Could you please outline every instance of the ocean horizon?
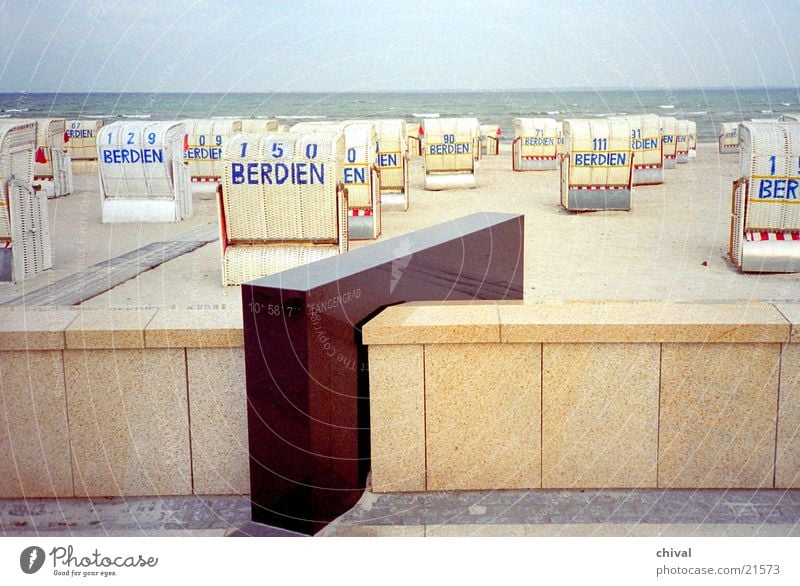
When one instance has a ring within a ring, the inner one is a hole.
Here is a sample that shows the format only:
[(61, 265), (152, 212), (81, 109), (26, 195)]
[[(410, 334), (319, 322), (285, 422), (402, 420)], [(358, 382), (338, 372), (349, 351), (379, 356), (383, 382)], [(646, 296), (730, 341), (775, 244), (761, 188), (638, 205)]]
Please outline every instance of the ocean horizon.
[(696, 121), (699, 142), (715, 142), (720, 123), (765, 118), (775, 118), (784, 113), (800, 113), (800, 88), (681, 88), (605, 89), (576, 89), (463, 91), (455, 90), (349, 92), (130, 92), (36, 93), (22, 92), (0, 93), (0, 118), (64, 117), (69, 119), (134, 120), (164, 120), (192, 118), (272, 118), (289, 125), (302, 120), (402, 118), (410, 122), (431, 117), (476, 117), (482, 124), (499, 124), (507, 141), (513, 136), (513, 119), (517, 117), (590, 118), (617, 115), (652, 113)]

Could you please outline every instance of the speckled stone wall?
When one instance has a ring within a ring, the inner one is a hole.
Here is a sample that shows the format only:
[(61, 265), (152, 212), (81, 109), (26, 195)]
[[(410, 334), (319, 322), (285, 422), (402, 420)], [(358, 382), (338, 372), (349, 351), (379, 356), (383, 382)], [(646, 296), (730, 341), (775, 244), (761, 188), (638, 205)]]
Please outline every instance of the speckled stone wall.
[[(622, 302), (543, 304), (515, 302), (444, 303), (434, 304), (415, 303), (388, 308), (364, 326), (364, 339), (370, 350), (370, 376), (385, 403), (410, 380), (425, 382), (411, 403), (393, 403), (391, 409), (373, 408), (373, 489), (378, 491), (540, 488), (780, 488), (800, 485), (800, 305), (757, 303), (719, 304), (676, 304), (656, 302)], [(414, 484), (400, 484), (391, 465), (399, 448), (425, 443), (425, 460), (414, 460)], [(393, 348), (415, 348), (415, 362), (396, 361)], [(405, 417), (410, 404), (416, 425), (401, 428), (390, 423)]]

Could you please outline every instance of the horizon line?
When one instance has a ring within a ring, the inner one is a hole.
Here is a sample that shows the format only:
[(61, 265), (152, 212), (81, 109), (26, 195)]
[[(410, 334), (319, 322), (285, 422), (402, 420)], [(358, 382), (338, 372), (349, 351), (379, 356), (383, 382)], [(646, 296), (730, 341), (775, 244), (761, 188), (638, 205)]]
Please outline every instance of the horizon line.
[(660, 91), (666, 93), (676, 91), (746, 91), (759, 90), (763, 91), (778, 90), (800, 91), (800, 87), (784, 86), (744, 86), (740, 87), (720, 86), (700, 87), (696, 86), (654, 87), (642, 87), (636, 88), (620, 86), (592, 87), (588, 86), (580, 87), (476, 89), (399, 89), (334, 91), (312, 90), (281, 91), (275, 90), (249, 91), (154, 91), (145, 90), (125, 91), (110, 90), (98, 91), (85, 90), (81, 91), (30, 91), (24, 90), (0, 92), (0, 95), (50, 95), (93, 94), (102, 95), (106, 94), (119, 95), (134, 94), (179, 95), (191, 94), (206, 95), (246, 95), (285, 94), (324, 94), (328, 95), (347, 94), (402, 94), (415, 93), (419, 94), (434, 93), (541, 93), (564, 92), (640, 91), (647, 92)]

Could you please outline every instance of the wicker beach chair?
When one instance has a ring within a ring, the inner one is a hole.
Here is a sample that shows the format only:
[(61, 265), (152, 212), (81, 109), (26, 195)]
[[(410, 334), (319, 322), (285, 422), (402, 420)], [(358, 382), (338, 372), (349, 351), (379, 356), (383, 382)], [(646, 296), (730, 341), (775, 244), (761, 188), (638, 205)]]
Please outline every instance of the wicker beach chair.
[(424, 119), (422, 126), (424, 145), (425, 189), (433, 191), (458, 188), (476, 188), (475, 168), (476, 158), (475, 151), (478, 147), (479, 135), (479, 125), (476, 118), (438, 118), (436, 119)]
[(259, 119), (241, 119), (241, 132), (247, 134), (267, 134), (277, 132), (279, 131), (279, 122), (275, 119), (257, 118)]
[(660, 121), (658, 116), (650, 114), (610, 117), (610, 119), (621, 119), (629, 122), (631, 129), (631, 149), (633, 153), (633, 185), (647, 185), (662, 184), (664, 180), (663, 163), (663, 144), (661, 140)]
[(500, 137), (502, 133), (500, 127), (497, 125), (480, 125), (481, 154), (488, 156), (495, 156), (499, 155), (499, 147)]
[(719, 153), (722, 154), (731, 154), (739, 152), (739, 138), (738, 133), (739, 127), (739, 123), (721, 123), (719, 129), (718, 137)]
[(98, 140), (98, 159), (103, 223), (150, 222), (170, 222), (182, 220), (192, 215), (191, 185), (188, 166), (183, 163), (183, 148), (186, 135), (186, 126), (181, 122), (115, 122), (102, 128)]
[(732, 195), (732, 212), (729, 254), (734, 264), (743, 272), (800, 272), (800, 171), (797, 164), (800, 159), (800, 123), (786, 122), (759, 123), (746, 122), (740, 124), (737, 132), (740, 145), (740, 178), (733, 182)]
[(183, 120), (187, 130), (187, 138), (184, 145), (184, 161), (188, 166), (192, 182), (218, 182), (222, 173), (222, 154), (226, 141), (235, 134), (243, 132), (242, 121), (238, 119), (195, 119), (197, 120)]
[(517, 171), (558, 169), (558, 145), (559, 131), (558, 124), (553, 118), (514, 118), (514, 129), (515, 135), (512, 144), (512, 169)]
[(62, 118), (47, 118), (45, 119), (36, 119), (37, 125), (37, 140), (33, 183), (40, 186), (46, 191), (49, 198), (65, 196), (73, 192), (73, 172), (71, 159), (65, 148), (70, 139), (66, 129), (67, 121)]
[(660, 117), (660, 122), (662, 145), (663, 163), (664, 169), (675, 169), (677, 164), (676, 158), (677, 152), (677, 119), (673, 117)]
[(34, 189), (32, 184), (34, 169), (34, 153), (36, 142), (36, 122), (31, 120), (25, 121), (7, 121), (0, 121), (0, 281), (16, 282), (31, 278), (52, 267), (52, 257), (46, 196), (43, 190)]
[(91, 120), (74, 120), (68, 121), (66, 131), (68, 140), (65, 145), (65, 150), (72, 163), (73, 173), (97, 173), (98, 169), (97, 160), (97, 138), (104, 122), (98, 119)]
[(291, 132), (309, 132), (328, 131), (341, 132), (345, 138), (345, 158), (341, 168), (342, 175), (341, 179), (348, 191), (348, 237), (352, 240), (377, 239), (381, 233), (381, 177), (376, 162), (378, 143), (374, 121), (346, 121), (342, 122), (305, 122), (296, 124), (291, 128)]
[(692, 121), (688, 121), (688, 139), (689, 145), (688, 156), (690, 159), (696, 157), (697, 153), (697, 126), (696, 122)]
[(565, 145), (567, 152), (561, 156), (560, 190), (562, 207), (572, 211), (595, 210), (629, 210), (631, 206), (633, 163), (633, 154), (631, 150), (631, 128), (627, 120), (577, 119), (563, 120)]
[(224, 171), (219, 192), (223, 285), (234, 285), (348, 251), (347, 216), (347, 192), (341, 180), (341, 169), (345, 155), (345, 139), (343, 133), (322, 131), (313, 133), (242, 134), (233, 136), (224, 152)]
[(676, 164), (684, 164), (688, 163), (689, 157), (689, 120), (677, 120), (676, 125)]

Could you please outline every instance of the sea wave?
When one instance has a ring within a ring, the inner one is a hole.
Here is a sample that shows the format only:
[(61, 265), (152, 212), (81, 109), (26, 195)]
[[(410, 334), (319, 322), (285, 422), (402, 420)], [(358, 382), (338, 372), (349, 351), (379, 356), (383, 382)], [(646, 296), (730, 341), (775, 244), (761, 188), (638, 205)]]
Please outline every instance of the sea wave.
[(760, 110), (760, 113), (765, 114), (771, 114), (774, 112), (770, 109), (766, 110)]
[(11, 118), (11, 114), (0, 114), (0, 118)]
[(131, 119), (149, 119), (151, 118), (151, 114), (122, 114), (121, 117)]
[(708, 114), (708, 111), (692, 111), (690, 112), (685, 112), (685, 115), (690, 116), (699, 116)]
[(116, 115), (112, 114), (103, 115), (85, 114), (86, 115), (81, 115), (77, 118), (101, 119), (112, 119), (116, 117)]
[[(314, 119), (323, 119), (327, 117), (323, 115), (275, 115), (274, 118), (287, 119), (293, 120)], [(271, 117), (265, 117), (268, 118), (273, 118)]]
[(413, 117), (418, 118), (439, 118), (441, 113), (435, 112), (431, 113), (412, 113)]
[(672, 104), (668, 104), (670, 105), (659, 105), (659, 108), (664, 109), (673, 109), (676, 107)]
[(5, 112), (16, 113), (28, 112), (29, 110), (29, 108), (25, 108), (17, 109), (10, 108), (6, 110), (5, 111)]
[(554, 115), (562, 113), (558, 110), (554, 110), (556, 111), (547, 111), (546, 113), (550, 115)]
[(781, 104), (782, 106), (786, 106), (787, 107), (791, 105), (791, 103), (786, 103), (782, 102)]

